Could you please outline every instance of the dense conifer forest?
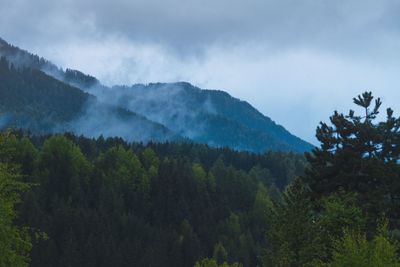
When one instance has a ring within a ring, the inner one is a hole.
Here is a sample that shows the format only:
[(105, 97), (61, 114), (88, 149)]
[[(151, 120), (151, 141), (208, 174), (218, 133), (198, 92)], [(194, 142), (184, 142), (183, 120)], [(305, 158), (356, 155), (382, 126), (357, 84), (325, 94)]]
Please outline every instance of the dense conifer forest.
[(394, 117), (392, 109), (387, 109), (386, 121), (375, 123), (381, 104), (380, 98), (373, 101), (373, 95), (367, 92), (353, 100), (366, 111), (360, 117), (351, 110), (347, 116), (337, 112), (330, 118), (331, 124), (322, 123), (317, 129), (317, 137), (322, 145), (304, 156), (280, 151), (258, 154), (236, 151), (226, 148), (211, 148), (207, 145), (181, 142), (147, 143), (128, 143), (120, 138), (102, 138), (92, 139), (71, 134), (36, 136), (17, 129), (0, 134), (0, 227), (0, 266), (400, 266), (399, 247), (400, 232), (399, 217), (399, 139), (400, 119)]
[(297, 175), (301, 174), (306, 162), (303, 156), (285, 152), (271, 152), (260, 155), (223, 149), (213, 149), (207, 146), (182, 143), (151, 143), (144, 145), (137, 143), (129, 144), (118, 138), (89, 139), (70, 134), (26, 137), (20, 131), (8, 137), (3, 145), (11, 152), (10, 162), (19, 169), (19, 180), (33, 184), (31, 189), (23, 194), (22, 201), (18, 206), (17, 225), (28, 226), (45, 233), (48, 237), (35, 243), (31, 252), (32, 266), (193, 266), (199, 259), (215, 257), (218, 262), (240, 262), (248, 266), (260, 264), (259, 256), (265, 244), (264, 231), (266, 225), (265, 210), (270, 195), (279, 200), (281, 189)]
[[(294, 136), (247, 103), (234, 98), (222, 91), (200, 89), (188, 83), (179, 83), (105, 87), (95, 78), (77, 71), (59, 69), (51, 63), (0, 40), (0, 127), (4, 129), (0, 133), (0, 266), (189, 266), (204, 267), (275, 266), (286, 267), (309, 266), (400, 266), (400, 118), (395, 118), (393, 109), (387, 108), (384, 121), (376, 122), (382, 102), (368, 91), (352, 100), (361, 111), (360, 116), (351, 109), (346, 115), (335, 111), (328, 123), (321, 123), (316, 132), (320, 147), (315, 147)], [(75, 134), (83, 131), (86, 136)]]

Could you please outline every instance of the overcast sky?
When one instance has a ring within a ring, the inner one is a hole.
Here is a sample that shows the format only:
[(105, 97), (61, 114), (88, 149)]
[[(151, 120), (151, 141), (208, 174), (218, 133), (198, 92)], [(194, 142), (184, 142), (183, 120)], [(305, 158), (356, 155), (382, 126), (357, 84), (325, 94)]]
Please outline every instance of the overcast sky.
[(64, 68), (74, 68), (95, 76), (108, 85), (159, 82), (187, 81), (202, 88), (225, 90), (235, 97), (248, 102), (296, 135), (317, 145), (314, 133), (319, 121), (326, 121), (335, 109), (345, 112), (352, 107), (352, 97), (367, 90), (371, 90), (384, 101), (384, 108), (391, 105), (396, 111), (400, 111), (400, 1), (394, 0), (329, 0), (163, 0), (0, 0), (0, 37), (13, 44), (44, 57)]

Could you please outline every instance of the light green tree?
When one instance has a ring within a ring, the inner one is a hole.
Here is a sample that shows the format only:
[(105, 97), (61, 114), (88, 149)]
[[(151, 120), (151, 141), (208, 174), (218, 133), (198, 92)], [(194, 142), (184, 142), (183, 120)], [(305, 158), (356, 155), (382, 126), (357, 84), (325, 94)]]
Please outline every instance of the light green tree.
[(343, 231), (343, 236), (339, 239), (333, 240), (334, 248), (331, 262), (324, 266), (337, 267), (353, 266), (360, 267), (400, 267), (400, 259), (398, 252), (400, 247), (397, 241), (390, 237), (388, 230), (388, 220), (383, 220), (378, 226), (377, 233), (371, 241), (368, 241), (365, 233), (360, 233), (360, 231), (345, 229)]
[(23, 266), (27, 266), (30, 260), (29, 253), (32, 247), (31, 238), (29, 232), (29, 228), (16, 226), (13, 222), (17, 216), (15, 209), (15, 205), (21, 201), (21, 193), (29, 189), (30, 185), (22, 182), (18, 181), (19, 175), (16, 169), (9, 161), (10, 156), (12, 152), (8, 149), (5, 146), (6, 139), (9, 137), (9, 133), (0, 132), (0, 267), (13, 266), (18, 267)]
[(214, 259), (212, 259), (206, 258), (202, 260), (195, 263), (194, 267), (243, 267), (243, 265), (239, 263), (236, 262), (232, 264), (231, 265), (226, 262), (225, 262), (220, 265), (218, 265), (217, 261)]

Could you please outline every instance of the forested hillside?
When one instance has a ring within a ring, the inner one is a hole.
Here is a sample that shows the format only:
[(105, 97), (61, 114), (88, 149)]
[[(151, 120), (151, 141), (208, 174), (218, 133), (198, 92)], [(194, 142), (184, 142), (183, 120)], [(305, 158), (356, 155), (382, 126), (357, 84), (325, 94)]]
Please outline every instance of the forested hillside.
[(179, 133), (196, 141), (214, 146), (226, 146), (236, 149), (257, 152), (265, 152), (271, 149), (300, 152), (311, 150), (313, 146), (297, 137), (293, 136), (281, 126), (262, 114), (246, 102), (232, 97), (226, 92), (214, 90), (203, 90), (188, 83), (182, 82), (178, 83), (153, 83), (146, 85), (135, 85), (131, 87), (121, 86), (115, 86), (111, 88), (103, 87), (93, 87), (89, 91), (103, 101), (134, 110), (152, 120), (158, 122)]
[(301, 174), (305, 164), (304, 156), (283, 152), (271, 152), (260, 155), (223, 149), (213, 149), (207, 146), (182, 143), (169, 143), (141, 145), (137, 143), (129, 144), (120, 139), (89, 139), (68, 134), (42, 137), (23, 137), (21, 133), (7, 139), (6, 147), (15, 153), (11, 161), (20, 165), (23, 181), (38, 184), (25, 194), (19, 209), (20, 215), (17, 221), (18, 225), (28, 225), (46, 233), (49, 238), (34, 245), (31, 255), (32, 266), (193, 266), (195, 262), (207, 257), (216, 257), (219, 261), (240, 262), (247, 266), (255, 266), (260, 263), (259, 257), (265, 244), (264, 231), (266, 224), (265, 212), (269, 202), (269, 196), (279, 199), (281, 189), (297, 175)]
[(399, 165), (400, 153), (398, 149), (400, 118), (393, 117), (393, 111), (388, 108), (386, 121), (374, 123), (381, 103), (379, 98), (372, 107), (372, 93), (365, 93), (353, 101), (365, 109), (366, 116), (358, 116), (351, 110), (348, 116), (335, 112), (331, 119), (331, 125), (323, 123), (317, 128), (317, 136), (322, 145), (305, 156), (280, 151), (261, 154), (234, 151), (226, 148), (215, 149), (203, 144), (175, 142), (167, 143), (127, 143), (122, 138), (92, 139), (67, 133), (63, 135), (26, 136), (22, 130), (0, 134), (0, 209), (5, 212), (0, 213), (0, 264), (6, 266), (51, 266), (194, 266), (198, 267), (235, 266), (400, 266), (399, 248)]
[(49, 131), (60, 124), (76, 119), (84, 112), (85, 105), (89, 100), (89, 95), (76, 88), (67, 85), (55, 79), (36, 69), (26, 68), (16, 69), (15, 65), (10, 65), (5, 57), (0, 57), (0, 111), (12, 117), (9, 125), (21, 125), (27, 124), (30, 129), (44, 132)]
[(15, 126), (24, 128), (35, 133), (49, 133), (71, 131), (89, 136), (121, 136), (130, 141), (140, 140), (146, 142), (150, 140), (157, 141), (171, 140), (175, 141), (184, 139), (160, 124), (148, 120), (144, 117), (124, 108), (113, 105), (101, 103), (93, 96), (88, 94), (77, 88), (62, 82), (37, 69), (25, 67), (17, 68), (4, 57), (0, 57), (0, 111), (3, 115), (0, 126), (5, 127)]
[[(46, 60), (9, 44), (0, 38), (0, 55), (5, 57), (8, 62), (14, 66), (12, 71), (16, 70), (16, 79), (7, 81), (2, 90), (9, 90), (18, 87), (22, 98), (29, 100), (32, 95), (25, 95), (26, 84), (32, 87), (30, 91), (38, 90), (34, 97), (41, 99), (41, 104), (34, 107), (34, 113), (45, 114), (43, 122), (38, 122), (36, 117), (31, 117), (25, 113), (13, 113), (14, 109), (25, 109), (22, 102), (15, 101), (12, 107), (4, 106), (3, 112), (8, 112), (14, 115), (14, 122), (18, 119), (17, 125), (26, 128), (40, 132), (51, 132), (70, 131), (92, 137), (97, 137), (101, 135), (113, 137), (120, 136), (129, 141), (161, 141), (168, 140), (173, 141), (185, 139), (200, 143), (205, 143), (214, 147), (229, 147), (233, 149), (264, 153), (270, 150), (281, 150), (299, 153), (313, 149), (312, 145), (291, 134), (281, 126), (262, 114), (249, 104), (233, 97), (223, 91), (211, 90), (203, 90), (188, 83), (184, 82), (166, 84), (160, 83), (154, 83), (147, 85), (121, 86), (108, 87), (103, 85), (95, 78), (76, 70), (67, 69), (63, 70)], [(68, 101), (57, 108), (65, 107), (65, 113), (72, 112), (76, 120), (65, 126), (65, 119), (51, 114), (55, 112), (50, 108), (63, 98), (70, 89), (72, 94), (67, 99), (73, 99), (74, 104), (67, 107)], [(92, 101), (82, 108), (82, 104), (88, 101), (75, 95), (78, 88), (96, 97), (89, 97)], [(40, 79), (41, 83), (32, 84), (32, 79), (36, 74)], [(52, 87), (63, 87), (62, 92), (56, 93), (58, 89), (53, 91), (49, 91)], [(22, 70), (30, 70), (30, 77)], [(50, 102), (52, 97), (56, 98), (54, 102)], [(130, 113), (129, 117), (121, 115)], [(57, 86), (53, 82), (58, 79)], [(6, 77), (10, 74), (2, 73)], [(37, 101), (33, 97), (32, 102)]]
[(23, 68), (23, 67), (42, 71), (51, 76), (63, 82), (70, 84), (79, 88), (87, 88), (99, 84), (99, 81), (95, 78), (89, 75), (87, 75), (77, 70), (67, 69), (65, 71), (46, 59), (30, 53), (8, 43), (4, 40), (0, 38), (0, 56), (3, 56), (17, 68)]
[(83, 0), (0, 0), (0, 267), (400, 267), (400, 100), (400, 37), (400, 0), (366, 1), (310, 1), (279, 0), (255, 1), (115, 0), (109, 1)]

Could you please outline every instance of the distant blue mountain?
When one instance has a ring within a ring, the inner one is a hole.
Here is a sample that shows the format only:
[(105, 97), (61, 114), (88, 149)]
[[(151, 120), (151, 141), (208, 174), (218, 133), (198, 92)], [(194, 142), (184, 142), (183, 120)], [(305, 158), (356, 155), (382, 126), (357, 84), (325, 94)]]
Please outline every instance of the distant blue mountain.
[[(311, 150), (313, 146), (288, 132), (285, 128), (279, 125), (258, 111), (248, 103), (235, 98), (225, 92), (216, 90), (204, 90), (185, 82), (173, 83), (153, 83), (144, 85), (105, 87), (96, 78), (76, 70), (62, 70), (47, 60), (10, 45), (0, 38), (0, 54), (13, 64), (12, 68), (2, 70), (4, 79), (0, 79), (0, 93), (14, 100), (6, 103), (4, 99), (0, 100), (0, 111), (11, 115), (28, 126), (44, 132), (56, 129), (69, 130), (91, 136), (102, 134), (106, 136), (120, 136), (132, 141), (140, 141), (191, 140), (208, 144), (217, 147), (227, 147), (255, 152), (264, 152), (270, 150), (282, 150), (300, 153)], [(18, 87), (18, 97), (9, 89)]]

